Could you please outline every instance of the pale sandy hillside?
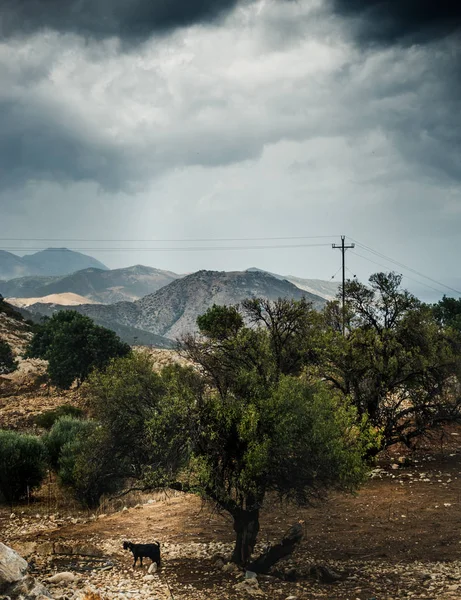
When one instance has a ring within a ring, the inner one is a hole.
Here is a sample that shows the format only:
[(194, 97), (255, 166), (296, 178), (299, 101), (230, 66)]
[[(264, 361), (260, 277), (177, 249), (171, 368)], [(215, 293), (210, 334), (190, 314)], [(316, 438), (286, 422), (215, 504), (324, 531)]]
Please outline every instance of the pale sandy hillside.
[(7, 298), (6, 300), (11, 304), (18, 307), (23, 308), (30, 306), (37, 303), (62, 305), (67, 306), (74, 306), (82, 304), (100, 304), (97, 302), (81, 295), (69, 292), (70, 293), (65, 293), (53, 294), (41, 297), (29, 298)]

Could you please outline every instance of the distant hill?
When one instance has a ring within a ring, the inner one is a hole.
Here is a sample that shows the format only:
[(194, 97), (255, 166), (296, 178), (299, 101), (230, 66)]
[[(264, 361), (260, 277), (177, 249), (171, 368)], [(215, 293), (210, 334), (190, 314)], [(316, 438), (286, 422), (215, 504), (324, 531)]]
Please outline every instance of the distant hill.
[(42, 275), (43, 276), (60, 276), (69, 274), (79, 270), (91, 267), (106, 270), (107, 267), (94, 258), (81, 253), (69, 250), (65, 248), (48, 248), (48, 249), (26, 256), (20, 257), (12, 253), (0, 250), (0, 279), (7, 280), (24, 276)]
[[(279, 279), (267, 273), (259, 271), (251, 272), (233, 272), (200, 271), (176, 280), (160, 289), (156, 292), (134, 302), (122, 302), (110, 305), (83, 305), (74, 307), (79, 311), (115, 330), (117, 326), (131, 327), (171, 339), (175, 339), (184, 333), (196, 330), (196, 318), (214, 304), (234, 305), (249, 297), (261, 297), (273, 300), (282, 297), (297, 299), (305, 298), (313, 303), (314, 307), (321, 308), (325, 303), (325, 299), (298, 288), (288, 281)], [(41, 305), (32, 305), (29, 310), (44, 311)]]
[(290, 275), (281, 275), (265, 271), (254, 267), (247, 270), (249, 272), (263, 272), (268, 273), (279, 279), (283, 279), (292, 283), (297, 287), (310, 293), (321, 297), (327, 300), (331, 300), (335, 298), (340, 288), (340, 284), (337, 282), (315, 279), (305, 279)]
[(64, 293), (62, 294), (53, 294), (38, 298), (8, 298), (8, 302), (12, 305), (21, 308), (26, 308), (31, 305), (39, 303), (50, 304), (55, 304), (69, 306), (73, 306), (83, 304), (94, 304), (95, 302), (86, 297), (71, 293)]
[(153, 292), (170, 283), (181, 276), (172, 272), (138, 265), (132, 267), (110, 270), (102, 270), (98, 268), (91, 268), (82, 270), (63, 277), (25, 277), (4, 282), (0, 282), (0, 292), (4, 297), (21, 299), (28, 298), (42, 298), (50, 295), (71, 293), (88, 298), (93, 301), (108, 304), (123, 301), (133, 301)]
[(22, 258), (16, 255), (0, 249), (0, 279), (8, 279), (17, 278), (31, 274), (31, 268), (27, 264), (23, 262)]
[(66, 275), (83, 269), (94, 268), (105, 270), (108, 269), (104, 264), (94, 258), (81, 253), (64, 248), (49, 248), (31, 255), (27, 255), (22, 258), (23, 262), (32, 268), (36, 274), (41, 273), (45, 275), (55, 276)]

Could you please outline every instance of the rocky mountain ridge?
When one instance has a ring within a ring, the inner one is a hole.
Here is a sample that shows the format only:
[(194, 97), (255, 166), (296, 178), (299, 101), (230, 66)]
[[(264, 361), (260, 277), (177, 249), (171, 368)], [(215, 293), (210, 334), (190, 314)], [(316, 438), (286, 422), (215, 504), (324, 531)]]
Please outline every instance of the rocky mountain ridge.
[[(89, 316), (97, 322), (117, 331), (116, 327), (129, 327), (174, 340), (187, 332), (196, 331), (196, 318), (214, 304), (235, 305), (247, 298), (260, 297), (275, 300), (281, 297), (291, 298), (298, 300), (304, 297), (311, 302), (315, 308), (321, 308), (325, 302), (323, 298), (300, 289), (288, 281), (276, 278), (268, 273), (260, 271), (250, 272), (224, 272), (203, 270), (179, 279), (134, 302), (120, 302), (110, 305), (83, 305), (71, 307)], [(28, 309), (45, 315), (67, 307), (36, 304)]]

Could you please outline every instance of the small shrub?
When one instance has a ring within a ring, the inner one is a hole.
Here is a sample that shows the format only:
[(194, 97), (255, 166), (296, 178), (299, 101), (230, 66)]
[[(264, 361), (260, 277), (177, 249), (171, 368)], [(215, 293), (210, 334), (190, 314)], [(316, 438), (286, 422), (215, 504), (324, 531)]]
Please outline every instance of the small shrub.
[(93, 427), (93, 422), (76, 418), (71, 416), (62, 416), (56, 420), (51, 429), (44, 437), (44, 439), (48, 452), (50, 464), (53, 469), (57, 471), (59, 466), (59, 462), (63, 448), (67, 444), (73, 443), (80, 434), (88, 433)]
[(20, 500), (27, 496), (28, 492), (39, 486), (45, 477), (47, 465), (47, 454), (46, 449), (41, 439), (35, 436), (21, 434), (13, 431), (0, 430), (0, 495), (9, 503)]
[(0, 340), (0, 374), (6, 374), (10, 373), (14, 371), (18, 368), (18, 364), (14, 357), (13, 352), (9, 344), (5, 340)]
[(56, 408), (45, 412), (37, 416), (34, 421), (36, 425), (44, 429), (50, 430), (53, 426), (57, 420), (64, 416), (68, 416), (73, 417), (77, 419), (81, 419), (85, 416), (83, 410), (77, 407), (70, 405), (62, 405)]

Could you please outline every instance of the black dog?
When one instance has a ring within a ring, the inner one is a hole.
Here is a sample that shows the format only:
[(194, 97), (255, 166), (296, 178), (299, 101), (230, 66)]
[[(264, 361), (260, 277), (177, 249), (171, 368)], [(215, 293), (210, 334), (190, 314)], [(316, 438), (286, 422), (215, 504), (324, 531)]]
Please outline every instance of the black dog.
[(158, 567), (160, 567), (161, 560), (160, 551), (160, 543), (156, 542), (152, 544), (135, 544), (128, 541), (123, 541), (123, 547), (125, 550), (129, 550), (133, 553), (134, 559), (133, 567), (135, 567), (139, 557), (141, 567), (143, 566), (142, 562), (143, 558), (150, 558), (152, 562), (156, 562)]

